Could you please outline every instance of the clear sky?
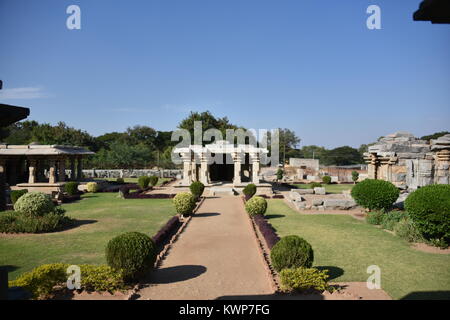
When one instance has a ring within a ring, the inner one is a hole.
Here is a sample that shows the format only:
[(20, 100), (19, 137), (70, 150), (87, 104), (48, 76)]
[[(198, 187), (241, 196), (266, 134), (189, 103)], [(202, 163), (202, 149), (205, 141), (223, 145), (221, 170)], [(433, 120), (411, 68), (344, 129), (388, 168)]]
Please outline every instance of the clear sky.
[[(327, 0), (151, 0), (143, 1), (69, 0), (0, 0), (0, 77), (4, 82), (4, 89), (0, 91), (0, 102), (31, 107), (30, 119), (55, 124), (60, 120), (96, 135), (112, 131), (122, 131), (133, 125), (147, 125), (159, 130), (172, 130), (191, 110), (198, 111), (210, 110), (215, 116), (227, 116), (232, 123), (255, 129), (285, 127), (295, 131), (302, 139), (301, 145), (315, 144), (330, 147), (345, 145), (357, 146), (374, 141), (379, 136), (401, 130), (409, 131), (418, 136), (450, 129), (450, 26), (412, 21), (412, 16), (421, 0)], [(81, 7), (81, 30), (69, 30), (66, 26), (66, 9), (71, 3)], [(366, 8), (374, 3), (381, 8), (381, 30), (368, 30)]]

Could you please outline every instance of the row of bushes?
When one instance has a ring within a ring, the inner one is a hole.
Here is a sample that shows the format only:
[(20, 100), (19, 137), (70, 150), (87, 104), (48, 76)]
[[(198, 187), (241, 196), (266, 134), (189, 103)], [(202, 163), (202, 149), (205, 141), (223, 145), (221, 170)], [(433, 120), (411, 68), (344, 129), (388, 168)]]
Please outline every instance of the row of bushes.
[(388, 181), (380, 180), (366, 179), (355, 186), (352, 190), (351, 194), (357, 203), (363, 207), (373, 211), (368, 213), (367, 222), (374, 224), (382, 224), (384, 228), (395, 231), (393, 227), (403, 228), (397, 233), (404, 234), (404, 230), (409, 230), (414, 236), (407, 235), (406, 238), (415, 240), (418, 233), (426, 240), (445, 247), (450, 243), (450, 185), (444, 185), (438, 184), (425, 186), (418, 189), (411, 193), (404, 202), (406, 213), (397, 213), (394, 211), (389, 212), (393, 204), (399, 198), (399, 192), (398, 188)]

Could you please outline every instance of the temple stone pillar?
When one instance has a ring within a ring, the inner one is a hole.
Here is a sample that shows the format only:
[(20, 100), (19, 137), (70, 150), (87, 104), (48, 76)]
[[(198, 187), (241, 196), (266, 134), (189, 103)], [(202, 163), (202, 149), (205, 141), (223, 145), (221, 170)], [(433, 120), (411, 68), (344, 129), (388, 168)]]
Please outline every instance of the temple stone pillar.
[(192, 181), (192, 165), (191, 156), (190, 152), (188, 153), (186, 153), (182, 154), (183, 168), (183, 184), (186, 185), (190, 185)]
[(368, 178), (371, 179), (377, 179), (377, 156), (374, 154), (370, 154), (369, 158), (367, 159), (368, 167)]
[(199, 174), (200, 182), (204, 184), (204, 185), (208, 185), (209, 183), (209, 178), (208, 180), (209, 175), (208, 170), (208, 156), (204, 154), (201, 155), (200, 172), (200, 176)]
[(29, 176), (28, 183), (31, 184), (36, 183), (36, 177), (37, 161), (35, 160), (29, 160)]
[(436, 183), (441, 184), (450, 184), (450, 150), (442, 150), (436, 153), (436, 159), (437, 164), (436, 169), (436, 177), (435, 179)]
[(237, 186), (237, 185), (241, 184), (241, 177), (242, 159), (242, 155), (239, 153), (234, 153), (233, 156), (234, 166), (234, 170), (233, 185)]
[(253, 184), (259, 184), (259, 177), (260, 165), (259, 154), (257, 153), (253, 154), (251, 154), (250, 157), (252, 165), (252, 176), (251, 174)]
[(65, 181), (65, 159), (60, 159), (58, 163), (58, 181), (63, 182)]
[(82, 166), (82, 157), (78, 157), (77, 160), (77, 178), (75, 178), (79, 181), (81, 181), (83, 179)]
[(6, 189), (5, 180), (6, 168), (6, 164), (4, 160), (0, 160), (0, 211), (2, 211), (6, 210)]
[(17, 184), (17, 175), (18, 165), (17, 167), (18, 160), (16, 159), (11, 159), (9, 163), (9, 171), (8, 169), (9, 175), (9, 179), (8, 183), (11, 187), (12, 186)]
[(55, 184), (57, 180), (56, 177), (56, 162), (54, 160), (50, 160), (49, 163), (49, 183), (51, 184)]
[(75, 158), (73, 157), (72, 157), (70, 159), (70, 168), (71, 172), (70, 177), (71, 180), (76, 180), (75, 162)]

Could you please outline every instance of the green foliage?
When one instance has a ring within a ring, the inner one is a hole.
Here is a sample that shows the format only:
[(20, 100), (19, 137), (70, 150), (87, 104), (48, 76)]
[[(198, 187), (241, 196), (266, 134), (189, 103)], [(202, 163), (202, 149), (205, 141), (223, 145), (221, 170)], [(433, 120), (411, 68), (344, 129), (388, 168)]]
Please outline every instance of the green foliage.
[(377, 211), (371, 211), (367, 213), (366, 220), (367, 223), (375, 225), (381, 225), (386, 214), (382, 211), (381, 211), (375, 210)]
[(78, 189), (79, 183), (77, 182), (72, 181), (70, 182), (65, 183), (64, 188), (64, 189), (67, 194), (72, 196), (77, 194), (78, 193)]
[(276, 173), (276, 176), (278, 181), (281, 180), (282, 180), (284, 173), (284, 171), (280, 168), (279, 168)]
[(312, 266), (314, 258), (314, 254), (313, 250), (311, 246), (307, 241), (300, 237), (295, 235), (290, 235), (282, 238), (275, 245), (272, 249), (270, 255), (273, 266), (277, 272), (287, 268), (293, 268), (304, 267), (309, 268)]
[(191, 215), (196, 206), (195, 200), (192, 194), (187, 192), (180, 192), (182, 193), (178, 193), (173, 199), (173, 202), (177, 213), (184, 215), (182, 216), (187, 216)]
[(254, 184), (250, 183), (244, 187), (243, 192), (247, 199), (249, 199), (255, 195), (257, 191), (257, 186)]
[(321, 159), (321, 163), (325, 165), (338, 165), (336, 166), (347, 165), (358, 164), (363, 163), (363, 159), (361, 153), (357, 149), (347, 146), (341, 146), (343, 147), (338, 147), (334, 149), (328, 150)]
[(441, 131), (443, 132), (437, 132), (433, 134), (425, 136), (423, 136), (419, 139), (424, 140), (428, 140), (428, 141), (432, 139), (438, 139), (438, 138), (443, 136), (447, 134), (450, 134), (450, 132), (446, 131)]
[(436, 239), (441, 239), (447, 243), (450, 243), (450, 185), (443, 185), (435, 184), (422, 187), (410, 194), (405, 201), (405, 208), (411, 218), (419, 230), (427, 240)]
[(30, 216), (23, 213), (15, 211), (11, 212), (6, 212), (0, 215), (0, 232), (9, 233), (39, 233), (56, 231), (70, 226), (74, 224), (74, 220), (65, 216), (63, 210), (55, 208), (53, 212), (47, 213), (42, 216)]
[(153, 175), (154, 176), (150, 176), (149, 178), (149, 182), (152, 187), (156, 186), (157, 183), (159, 179), (158, 177)]
[(408, 241), (409, 242), (423, 242), (424, 240), (422, 235), (418, 229), (413, 221), (408, 217), (403, 217), (396, 225), (395, 223), (394, 229), (393, 229), (396, 235)]
[[(49, 297), (54, 291), (54, 287), (58, 285), (65, 285), (69, 274), (66, 273), (70, 264), (59, 263), (42, 265), (29, 272), (24, 273), (17, 279), (9, 282), (9, 287), (21, 287), (32, 294), (33, 298), (38, 299), (44, 299)], [(84, 265), (80, 265), (81, 277), (81, 289), (89, 291), (107, 291), (112, 292), (125, 288), (122, 273), (114, 270), (108, 266)]]
[(11, 190), (10, 197), (12, 204), (14, 205), (21, 196), (29, 192), (28, 191), (27, 189), (22, 189), (20, 190)]
[(124, 184), (125, 182), (125, 180), (124, 179), (119, 177), (119, 178), (116, 179), (116, 183), (120, 184)]
[(326, 184), (330, 184), (331, 182), (331, 177), (326, 175), (327, 176), (323, 176), (322, 178), (322, 182)]
[(357, 181), (359, 178), (359, 173), (356, 171), (352, 171), (352, 180), (353, 182), (357, 182)]
[(88, 182), (86, 186), (87, 190), (87, 192), (91, 193), (95, 193), (98, 192), (99, 188), (97, 183), (95, 182)]
[(156, 247), (152, 239), (143, 233), (135, 232), (128, 232), (115, 237), (108, 242), (106, 249), (106, 259), (109, 266), (116, 270), (122, 270), (125, 279), (130, 280), (137, 279), (152, 269), (156, 259)]
[(390, 209), (399, 196), (400, 193), (397, 187), (396, 187), (390, 182), (382, 180), (369, 179), (365, 179), (365, 180), (355, 185), (351, 192), (353, 198), (357, 204), (365, 208), (372, 210), (384, 210), (386, 211)]
[(14, 210), (20, 212), (29, 216), (35, 216), (33, 217), (41, 216), (54, 210), (54, 205), (49, 195), (39, 192), (30, 192), (23, 195), (18, 199), (14, 205)]
[(264, 215), (267, 209), (267, 201), (263, 198), (259, 196), (254, 196), (245, 203), (245, 208), (247, 212), (250, 216), (257, 215)]
[(289, 268), (281, 270), (280, 274), (281, 286), (282, 291), (296, 291), (300, 292), (309, 291), (317, 291), (322, 292), (331, 289), (326, 280), (329, 279), (328, 270), (321, 271), (315, 268), (306, 268), (300, 267), (298, 268)]
[(141, 189), (146, 189), (150, 183), (150, 177), (146, 176), (140, 176), (138, 179), (138, 184)]
[(407, 217), (408, 216), (406, 212), (400, 211), (390, 211), (383, 215), (382, 216), (381, 226), (385, 229), (392, 231), (393, 231), (396, 224), (402, 219)]
[(309, 184), (309, 188), (312, 189), (316, 188), (317, 187), (322, 187), (322, 184), (321, 183), (313, 182)]
[(204, 185), (204, 184), (198, 181), (193, 181), (190, 186), (190, 190), (195, 200), (197, 200), (200, 198), (204, 191), (205, 186)]

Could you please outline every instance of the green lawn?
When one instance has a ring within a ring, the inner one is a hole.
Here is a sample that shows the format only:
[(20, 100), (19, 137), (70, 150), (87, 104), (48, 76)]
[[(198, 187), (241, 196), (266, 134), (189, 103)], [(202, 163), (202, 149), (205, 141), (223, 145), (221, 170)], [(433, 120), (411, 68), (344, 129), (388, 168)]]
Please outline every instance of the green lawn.
[(10, 266), (9, 280), (13, 280), (22, 273), (42, 264), (60, 262), (75, 264), (100, 264), (105, 263), (104, 249), (108, 241), (116, 235), (129, 231), (138, 231), (152, 236), (175, 214), (175, 210), (170, 199), (122, 199), (117, 197), (117, 193), (98, 193), (84, 195), (82, 201), (63, 205), (67, 211), (67, 215), (80, 221), (81, 225), (61, 232), (42, 234), (30, 234), (12, 235), (0, 234), (0, 265)]
[[(346, 190), (350, 190), (352, 189), (354, 185), (352, 184), (322, 184), (323, 188), (324, 186), (327, 193), (342, 193), (342, 191)], [(300, 189), (309, 189), (311, 185), (307, 184), (293, 184), (293, 186), (295, 186)]]
[[(138, 182), (138, 178), (124, 178), (124, 182), (127, 183), (136, 183)], [(163, 182), (168, 181), (171, 179), (169, 178), (159, 178), (156, 186), (158, 186), (162, 184)], [(102, 180), (111, 181), (115, 181), (118, 179), (116, 178), (97, 178), (94, 180)]]
[(295, 234), (304, 238), (312, 245), (315, 257), (314, 266), (327, 267), (335, 277), (332, 281), (366, 281), (369, 275), (365, 272), (369, 265), (378, 265), (381, 269), (381, 285), (384, 290), (395, 299), (408, 298), (441, 298), (450, 299), (450, 255), (436, 254), (421, 252), (410, 248), (408, 243), (401, 238), (347, 215), (310, 215), (300, 214), (287, 206), (283, 200), (269, 200), (269, 206), (266, 215), (280, 236)]

